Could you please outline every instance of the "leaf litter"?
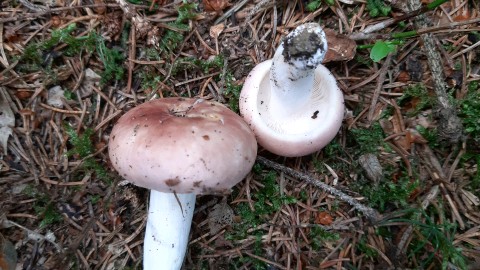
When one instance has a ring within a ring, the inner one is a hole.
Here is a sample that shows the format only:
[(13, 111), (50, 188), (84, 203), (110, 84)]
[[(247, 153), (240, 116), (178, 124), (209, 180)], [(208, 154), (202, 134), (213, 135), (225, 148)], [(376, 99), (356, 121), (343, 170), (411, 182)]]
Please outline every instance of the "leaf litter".
[[(284, 35), (301, 23), (319, 20), (328, 32), (331, 57), (324, 63), (336, 77), (345, 97), (348, 116), (337, 138), (324, 149), (310, 156), (284, 159), (262, 151), (253, 173), (217, 205), (211, 195), (199, 198), (185, 269), (315, 269), (319, 267), (369, 269), (478, 267), (480, 260), (478, 251), (480, 166), (479, 151), (480, 125), (475, 117), (480, 110), (475, 97), (479, 97), (480, 62), (478, 46), (478, 4), (474, 1), (271, 1), (114, 1), (96, 0), (89, 4), (72, 1), (18, 1), (0, 2), (1, 92), (0, 139), (3, 152), (0, 173), (0, 206), (3, 235), (16, 246), (18, 265), (29, 267), (43, 262), (43, 269), (140, 269), (147, 200), (146, 190), (119, 184), (124, 180), (113, 172), (106, 148), (111, 127), (122, 113), (151, 98), (182, 96), (215, 99), (234, 106), (245, 77), (255, 64), (270, 58)], [(454, 106), (465, 128), (464, 132), (438, 133), (443, 113), (438, 101)], [(449, 87), (439, 100), (438, 80), (434, 83), (432, 72), (444, 74)], [(413, 6), (421, 2), (443, 3), (441, 7), (408, 11), (402, 4)], [(420, 13), (433, 22), (426, 27), (414, 25)], [(440, 53), (434, 61), (424, 52), (431, 44)], [(379, 53), (372, 50), (377, 40), (381, 40)], [(425, 35), (433, 36), (433, 42), (424, 43)], [(59, 85), (62, 91), (49, 91)]]
[(4, 87), (0, 87), (0, 145), (2, 146), (3, 152), (6, 156), (7, 152), (7, 147), (8, 141), (12, 133), (15, 126), (15, 117), (12, 109), (6, 95)]

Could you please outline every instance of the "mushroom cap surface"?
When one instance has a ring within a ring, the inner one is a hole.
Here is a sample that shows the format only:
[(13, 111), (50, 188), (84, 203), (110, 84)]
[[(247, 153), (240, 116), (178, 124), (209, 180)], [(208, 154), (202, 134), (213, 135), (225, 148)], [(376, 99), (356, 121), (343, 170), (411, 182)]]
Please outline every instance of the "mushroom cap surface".
[(163, 98), (144, 103), (132, 109), (122, 116), (115, 125), (111, 133), (109, 143), (109, 155), (114, 168), (126, 179), (136, 185), (163, 192), (206, 194), (222, 194), (230, 192), (231, 188), (245, 177), (253, 166), (257, 152), (257, 145), (254, 135), (242, 118), (220, 103), (198, 99), (176, 98)]
[(270, 113), (269, 108), (271, 91), (270, 70), (273, 60), (266, 60), (255, 67), (246, 78), (240, 95), (239, 104), (240, 113), (255, 134), (259, 144), (269, 151), (275, 154), (288, 157), (304, 156), (319, 150), (326, 146), (336, 135), (342, 124), (344, 112), (344, 103), (343, 94), (337, 85), (335, 78), (327, 68), (322, 65), (316, 66), (314, 78), (314, 87), (309, 102), (301, 110), (287, 117), (279, 117)]

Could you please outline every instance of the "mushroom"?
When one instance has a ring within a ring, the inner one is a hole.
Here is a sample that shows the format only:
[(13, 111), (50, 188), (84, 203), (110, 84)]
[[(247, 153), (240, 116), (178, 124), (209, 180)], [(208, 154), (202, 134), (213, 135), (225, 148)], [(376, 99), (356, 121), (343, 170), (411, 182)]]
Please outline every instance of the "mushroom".
[(185, 255), (195, 202), (196, 194), (228, 194), (231, 188), (245, 177), (251, 169), (256, 158), (257, 146), (254, 135), (242, 118), (220, 103), (207, 101), (200, 99), (172, 98), (164, 98), (147, 102), (130, 110), (119, 119), (111, 133), (109, 143), (109, 155), (113, 166), (121, 176), (138, 186), (151, 189), (144, 245), (144, 269), (180, 269)]
[(299, 26), (285, 38), (275, 52), (273, 59), (267, 60), (257, 65), (250, 73), (246, 79), (240, 95), (239, 104), (240, 112), (255, 134), (259, 144), (271, 152), (280, 155), (289, 157), (306, 155), (319, 150), (329, 143), (335, 136), (340, 128), (343, 119), (344, 107), (343, 95), (330, 71), (325, 67), (321, 63), (327, 51), (327, 44), (324, 31), (317, 23), (308, 23)]

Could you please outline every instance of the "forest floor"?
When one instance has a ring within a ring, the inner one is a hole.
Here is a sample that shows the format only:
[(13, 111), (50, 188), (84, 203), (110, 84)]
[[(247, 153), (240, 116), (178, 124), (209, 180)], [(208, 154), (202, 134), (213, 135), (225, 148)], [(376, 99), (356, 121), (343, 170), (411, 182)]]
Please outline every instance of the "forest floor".
[[(238, 113), (239, 94), (246, 77), (255, 65), (271, 58), (283, 37), (304, 22), (318, 22), (327, 32), (329, 51), (324, 64), (336, 78), (345, 100), (345, 117), (338, 135), (323, 149), (305, 157), (283, 158), (259, 148), (258, 159), (251, 173), (225, 197), (207, 195), (198, 197), (184, 269), (480, 269), (480, 6), (477, 0), (383, 0), (242, 1), (210, 0), (194, 1), (146, 0), (4, 0), (0, 5), (0, 269), (16, 258), (7, 251), (17, 251), (16, 269), (141, 269), (148, 191), (128, 184), (114, 170), (108, 156), (108, 140), (112, 127), (122, 114), (147, 100), (166, 97), (193, 97), (219, 101)], [(354, 204), (326, 191), (319, 182), (354, 198)]]

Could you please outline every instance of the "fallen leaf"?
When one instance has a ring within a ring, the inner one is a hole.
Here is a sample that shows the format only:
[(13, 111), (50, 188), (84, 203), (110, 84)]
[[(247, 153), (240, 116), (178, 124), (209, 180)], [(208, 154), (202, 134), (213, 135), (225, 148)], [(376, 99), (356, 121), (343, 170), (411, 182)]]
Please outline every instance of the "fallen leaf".
[(333, 218), (329, 213), (325, 212), (321, 212), (317, 214), (315, 221), (318, 224), (325, 225), (329, 225), (333, 222)]
[(408, 72), (403, 70), (401, 71), (400, 71), (397, 77), (397, 81), (400, 82), (406, 83), (407, 82), (410, 80), (410, 76)]
[(406, 131), (407, 142), (412, 143), (421, 144), (425, 144), (429, 142), (416, 130), (409, 127)]
[(50, 23), (51, 21), (51, 24), (52, 28), (56, 29), (57, 28), (62, 24), (62, 21), (60, 17), (58, 16), (53, 16), (52, 15)]
[(96, 14), (103, 14), (105, 13), (107, 9), (105, 4), (103, 0), (94, 0), (94, 3), (99, 6), (93, 9), (98, 13)]
[(472, 16), (469, 10), (463, 10), (461, 14), (458, 15), (453, 18), (453, 21), (457, 22), (461, 22), (466, 21), (472, 19)]
[(26, 100), (30, 98), (33, 94), (33, 92), (28, 90), (20, 89), (16, 91), (14, 95), (21, 100)]
[(212, 210), (208, 215), (208, 223), (211, 235), (214, 235), (221, 230), (224, 226), (231, 225), (233, 222), (234, 213), (231, 207), (225, 202), (221, 202), (221, 203), (215, 205)]
[(205, 7), (205, 11), (221, 11), (227, 7), (231, 5), (228, 0), (203, 0), (203, 3)]
[(368, 178), (376, 185), (382, 180), (383, 176), (383, 170), (381, 165), (376, 155), (372, 154), (365, 154), (360, 156), (358, 160), (360, 165), (365, 171)]
[(48, 95), (47, 104), (54, 107), (59, 108), (63, 108), (64, 91), (61, 86), (54, 86), (48, 90)]
[(0, 173), (2, 172), (6, 172), (10, 170), (10, 167), (8, 163), (3, 160), (0, 160)]
[(412, 54), (407, 57), (405, 65), (405, 68), (409, 75), (409, 78), (413, 81), (417, 82), (421, 82), (423, 79), (423, 75), (425, 68), (424, 68), (422, 63), (418, 58), (417, 56)]
[(0, 86), (0, 94), (1, 92), (0, 99), (0, 144), (4, 151), (5, 156), (7, 153), (7, 145), (9, 136), (12, 134), (12, 129), (15, 125), (15, 120), (13, 112), (7, 100), (5, 93), (6, 93), (6, 89)]
[(20, 36), (17, 31), (14, 31), (10, 29), (6, 29), (4, 34), (5, 40), (8, 42), (18, 42), (20, 40)]
[(217, 39), (221, 33), (222, 33), (225, 28), (225, 25), (222, 23), (215, 25), (210, 27), (210, 29), (209, 33), (212, 38)]
[(96, 73), (96, 72), (89, 68), (88, 67), (85, 71), (85, 76), (80, 88), (77, 92), (80, 96), (82, 98), (84, 98), (89, 96), (94, 92), (93, 88), (95, 87), (99, 87), (101, 79), (101, 76)]
[(324, 63), (335, 61), (347, 61), (353, 59), (356, 53), (356, 42), (344, 35), (339, 34), (335, 31), (328, 28), (323, 29), (325, 32), (327, 41), (328, 49), (323, 62)]

